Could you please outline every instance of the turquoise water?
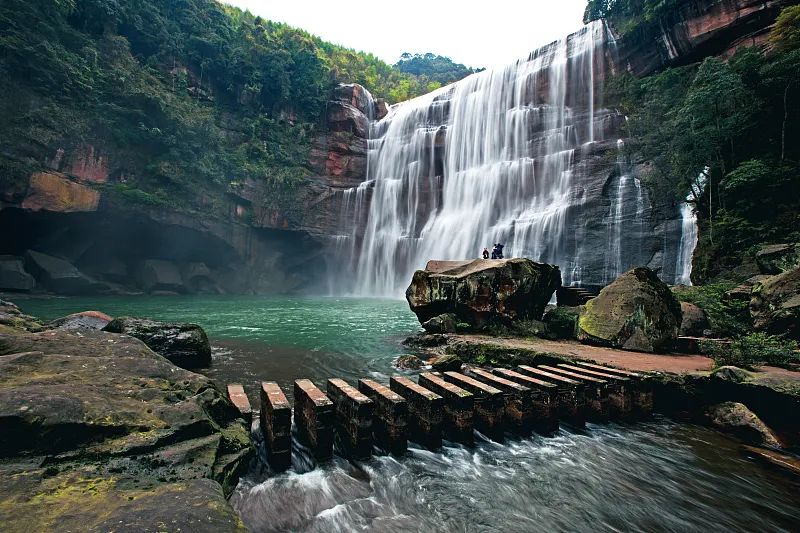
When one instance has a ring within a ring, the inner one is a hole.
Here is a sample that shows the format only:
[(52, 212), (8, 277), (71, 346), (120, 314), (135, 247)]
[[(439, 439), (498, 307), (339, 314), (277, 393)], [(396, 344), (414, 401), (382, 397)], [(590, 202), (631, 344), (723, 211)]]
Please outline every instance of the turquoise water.
[(15, 301), (25, 312), (49, 320), (72, 313), (92, 309), (101, 311), (113, 316), (136, 316), (165, 320), (193, 322), (201, 325), (209, 336), (213, 350), (213, 365), (207, 374), (221, 385), (230, 382), (242, 382), (253, 395), (260, 380), (276, 381), (290, 391), (294, 379), (307, 378), (322, 381), (330, 377), (353, 379), (369, 376), (381, 378), (392, 372), (392, 360), (404, 352), (401, 340), (421, 330), (418, 322), (405, 301), (397, 300), (318, 297), (196, 296), (126, 296), (107, 297), (39, 298), (16, 297)]
[[(742, 454), (738, 442), (704, 428), (655, 417), (643, 423), (591, 425), (581, 432), (564, 426), (554, 437), (508, 438), (503, 444), (479, 439), (474, 448), (448, 443), (436, 454), (412, 445), (404, 457), (377, 456), (365, 462), (349, 462), (339, 458), (313, 470), (297, 455), (291, 471), (276, 476), (258, 463), (241, 481), (230, 501), (253, 532), (280, 531), (513, 531), (681, 531), (783, 531), (800, 531), (800, 488), (796, 480), (761, 466)], [(421, 329), (404, 301), (313, 297), (203, 297), (14, 298), (26, 312), (48, 319), (87, 309), (98, 309), (113, 316), (130, 315), (200, 323), (209, 334), (213, 349), (213, 366), (207, 373), (221, 385), (234, 381), (243, 383), (254, 401), (260, 380), (277, 380), (291, 396), (292, 380), (307, 377), (322, 385), (327, 377), (342, 377), (351, 382), (368, 375), (386, 383), (395, 357), (405, 352), (401, 340)]]

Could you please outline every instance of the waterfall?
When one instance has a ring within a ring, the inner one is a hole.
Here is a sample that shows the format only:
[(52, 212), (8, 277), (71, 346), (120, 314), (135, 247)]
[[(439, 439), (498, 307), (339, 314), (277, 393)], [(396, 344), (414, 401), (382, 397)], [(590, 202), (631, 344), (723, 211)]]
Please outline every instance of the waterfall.
[[(395, 296), (403, 293), (415, 269), (422, 268), (428, 259), (469, 259), (478, 257), (483, 248), (502, 241), (507, 257), (525, 257), (560, 265), (565, 284), (579, 284), (588, 270), (597, 284), (639, 257), (627, 257), (628, 237), (626, 226), (634, 216), (642, 217), (646, 198), (637, 180), (627, 172), (621, 175), (614, 209), (613, 250), (599, 258), (584, 249), (583, 240), (591, 238), (593, 228), (583, 222), (588, 177), (608, 144), (614, 150), (606, 126), (616, 120), (616, 113), (603, 108), (594, 86), (602, 86), (614, 42), (604, 22), (594, 22), (568, 37), (537, 50), (527, 58), (500, 69), (484, 71), (416, 99), (393, 106), (385, 118), (373, 124), (368, 145), (368, 177), (359, 190), (369, 203), (365, 223), (352, 231), (350, 255), (339, 259), (354, 276), (354, 294)], [(608, 265), (604, 274), (593, 267), (597, 260)], [(629, 210), (631, 194), (636, 204), (635, 214)], [(350, 200), (349, 207), (366, 200)]]
[(698, 237), (697, 216), (693, 207), (690, 201), (700, 196), (707, 180), (707, 173), (710, 167), (706, 167), (691, 185), (691, 191), (687, 196), (685, 202), (681, 203), (680, 209), (681, 221), (681, 233), (676, 262), (675, 277), (675, 284), (692, 285), (691, 278), (692, 264), (693, 254), (698, 242)]

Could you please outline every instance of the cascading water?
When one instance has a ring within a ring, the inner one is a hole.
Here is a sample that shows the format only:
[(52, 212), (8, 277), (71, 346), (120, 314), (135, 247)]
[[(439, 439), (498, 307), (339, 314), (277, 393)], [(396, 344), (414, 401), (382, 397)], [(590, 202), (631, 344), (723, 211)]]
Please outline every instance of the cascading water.
[[(592, 171), (601, 166), (603, 150), (616, 149), (607, 135), (621, 116), (602, 107), (594, 87), (601, 85), (614, 52), (614, 41), (604, 23), (598, 20), (566, 38), (535, 51), (529, 57), (501, 69), (479, 73), (422, 97), (394, 106), (387, 117), (373, 125), (369, 143), (367, 180), (359, 187), (345, 193), (347, 209), (370, 204), (364, 224), (357, 223), (338, 263), (355, 274), (353, 292), (357, 294), (397, 296), (403, 292), (415, 269), (422, 268), (428, 259), (466, 259), (478, 257), (483, 248), (497, 242), (506, 243), (506, 256), (521, 256), (560, 265), (565, 284), (578, 284), (589, 274), (593, 283), (608, 282), (628, 264), (647, 264), (639, 256), (630, 257), (626, 250), (633, 244), (626, 228), (630, 218), (643, 215), (646, 199), (637, 180), (626, 173), (620, 181), (612, 249), (599, 258), (597, 247), (587, 251), (584, 242), (596, 238), (583, 218), (600, 218), (583, 212)], [(637, 199), (635, 213), (629, 209), (631, 191)], [(345, 216), (351, 219), (360, 216), (356, 210)]]
[(691, 279), (692, 263), (693, 254), (698, 242), (698, 237), (697, 216), (694, 207), (691, 202), (700, 196), (705, 185), (707, 178), (708, 167), (706, 167), (691, 186), (691, 192), (686, 196), (686, 201), (682, 203), (680, 208), (681, 222), (681, 234), (676, 263), (676, 269), (675, 284), (692, 285)]

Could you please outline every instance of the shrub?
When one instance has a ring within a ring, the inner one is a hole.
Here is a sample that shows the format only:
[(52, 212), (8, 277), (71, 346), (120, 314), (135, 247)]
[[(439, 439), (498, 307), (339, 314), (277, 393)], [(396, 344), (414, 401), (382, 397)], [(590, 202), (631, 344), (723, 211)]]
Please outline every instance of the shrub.
[(748, 302), (739, 300), (726, 300), (724, 296), (726, 292), (736, 287), (736, 283), (730, 282), (721, 282), (700, 286), (679, 286), (672, 289), (677, 299), (697, 305), (705, 312), (709, 320), (709, 324), (716, 335), (726, 337), (743, 335), (751, 330), (751, 320), (748, 307)]
[(713, 359), (716, 367), (731, 365), (744, 368), (751, 368), (755, 364), (760, 363), (778, 366), (784, 366), (798, 358), (797, 349), (797, 344), (780, 336), (775, 336), (760, 332), (738, 336), (731, 344), (727, 345), (719, 343), (709, 343), (707, 348)]

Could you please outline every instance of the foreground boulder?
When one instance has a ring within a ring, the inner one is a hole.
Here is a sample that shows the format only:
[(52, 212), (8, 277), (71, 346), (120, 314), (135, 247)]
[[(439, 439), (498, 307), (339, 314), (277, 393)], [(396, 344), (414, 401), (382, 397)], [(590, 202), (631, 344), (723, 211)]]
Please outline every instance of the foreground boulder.
[(765, 279), (755, 285), (751, 293), (750, 312), (756, 329), (774, 334), (784, 334), (795, 339), (800, 339), (800, 267), (796, 269)]
[(224, 532), (245, 530), (226, 498), (254, 455), (247, 428), (227, 398), (205, 377), (177, 367), (148, 349), (142, 342), (131, 337), (93, 330), (75, 331), (54, 330), (37, 333), (8, 329), (0, 331), (0, 355), (0, 375), (0, 478), (0, 522), (2, 531), (165, 531)]
[(529, 319), (539, 320), (556, 289), (561, 285), (561, 275), (558, 266), (533, 262), (528, 259), (518, 258), (502, 260), (445, 261), (429, 261), (425, 270), (416, 271), (406, 293), (407, 302), (422, 324), (439, 315), (450, 313), (476, 330), (495, 323), (510, 323), (516, 320)]
[(682, 317), (680, 305), (666, 284), (661, 281), (651, 269), (640, 267), (626, 272), (602, 290), (598, 296), (587, 303), (579, 321), (579, 338), (582, 342), (645, 352), (658, 352), (667, 350), (677, 338)]
[(168, 359), (180, 367), (190, 369), (208, 367), (211, 363), (211, 349), (207, 335), (199, 325), (188, 323), (175, 323), (128, 317), (121, 317), (113, 320), (105, 327), (104, 331), (128, 335), (141, 340), (152, 350)]

